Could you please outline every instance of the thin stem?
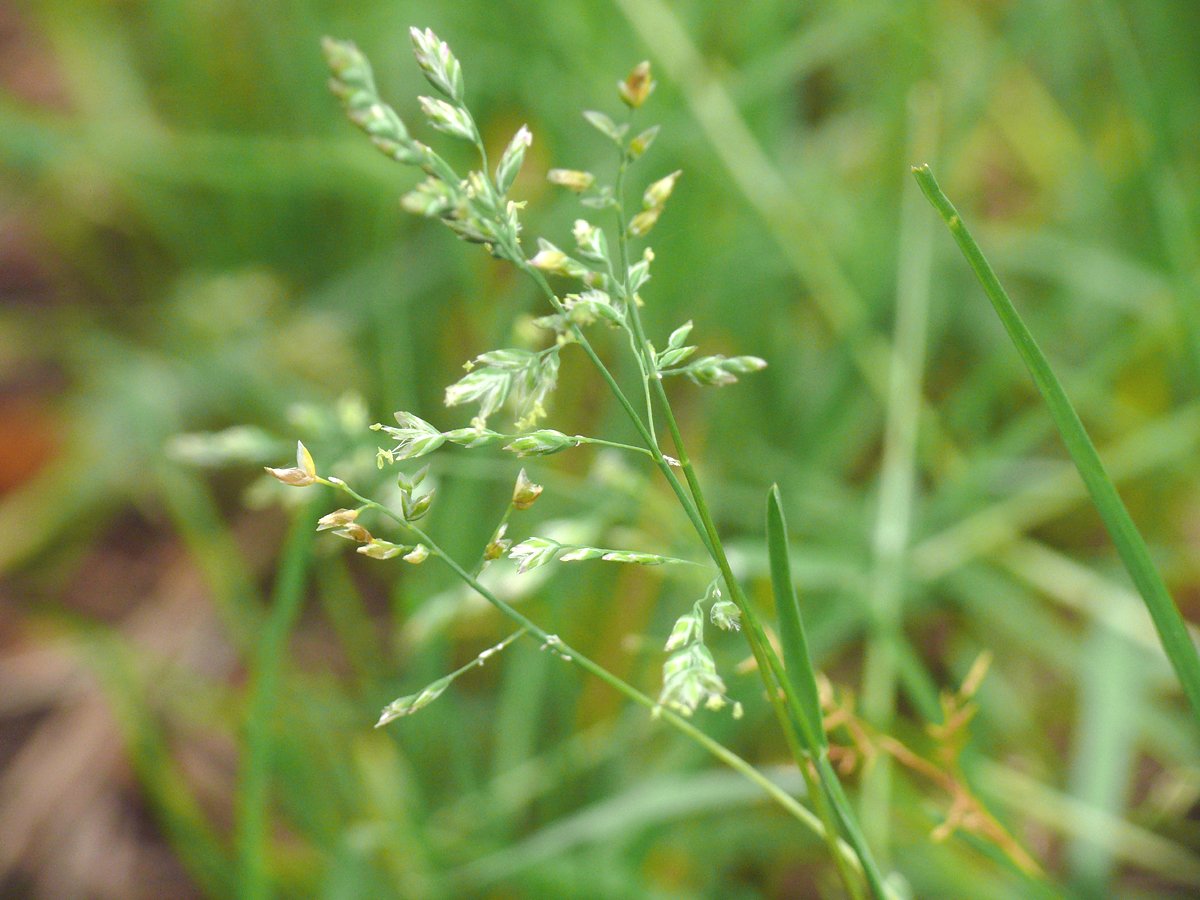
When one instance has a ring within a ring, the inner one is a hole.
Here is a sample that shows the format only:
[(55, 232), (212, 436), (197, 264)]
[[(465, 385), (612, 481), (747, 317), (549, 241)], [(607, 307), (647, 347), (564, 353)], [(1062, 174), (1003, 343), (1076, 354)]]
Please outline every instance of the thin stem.
[[(415, 536), (463, 582), (564, 661), (573, 663), (599, 679), (697, 743), (718, 759), (757, 785), (786, 811), (816, 834), (824, 836), (827, 829), (820, 819), (746, 760), (713, 739), (681, 716), (660, 706), (651, 698), (591, 660), (556, 635), (546, 632), (527, 617), (497, 596), (449, 555), (420, 527), (406, 520), (392, 509), (360, 494), (340, 479), (317, 478), (318, 482), (342, 490), (363, 506), (388, 517)], [(848, 844), (838, 839), (836, 845), (839, 855), (858, 872), (861, 868), (858, 856)]]
[[(705, 545), (710, 550), (707, 536), (692, 504), (690, 498), (672, 469), (673, 460), (669, 461), (660, 451), (656, 441), (630, 401), (579, 326), (568, 319), (572, 335), (588, 357), (634, 426), (652, 456), (656, 466), (660, 469)], [(510, 259), (536, 282), (557, 313), (566, 316), (566, 311), (561, 302), (539, 270), (529, 264), (519, 249), (509, 248)]]
[[(593, 445), (613, 448), (646, 456), (653, 460), (657, 460), (657, 457), (653, 451), (645, 447), (615, 441), (576, 434), (568, 437), (577, 445)], [(496, 433), (488, 431), (487, 436), (489, 440), (504, 441), (514, 441), (527, 436), (527, 433), (511, 434)], [(668, 463), (672, 462), (672, 458), (667, 457)]]
[[(677, 491), (680, 500), (693, 515), (689, 515), (710, 556), (717, 565), (747, 625), (747, 637), (773, 705), (779, 716), (778, 698), (771, 674), (778, 676), (778, 669), (767, 664), (769, 645), (761, 626), (732, 573), (717, 531), (708, 513), (704, 498), (684, 446), (682, 436), (660, 378), (655, 373), (654, 362), (641, 320), (639, 308), (630, 288), (628, 277), (628, 231), (624, 216), (624, 178), (628, 161), (627, 153), (622, 148), (615, 187), (615, 199), (618, 216), (617, 247), (622, 280), (621, 284), (629, 319), (634, 333), (639, 366), (645, 375), (644, 384), (648, 394), (653, 384), (674, 442), (690, 493), (690, 502), (684, 500), (682, 488)], [(789, 743), (798, 746), (798, 736), (793, 728), (788, 727), (784, 718), (780, 720)], [(804, 753), (793, 752), (798, 765), (803, 765)], [(662, 455), (655, 440), (653, 450)], [(648, 397), (648, 406), (653, 406)]]
[[(563, 305), (540, 271), (531, 265), (514, 239), (503, 246), (503, 253), (537, 283), (555, 311), (567, 321), (573, 335), (627, 415), (672, 489), (710, 556), (716, 564), (746, 624), (746, 635), (774, 712), (798, 766), (803, 768), (811, 756), (804, 748), (818, 748), (813, 734), (802, 734), (809, 726), (777, 656), (768, 642), (760, 621), (734, 576), (694, 471), (687, 457), (682, 438), (660, 378), (653, 374), (645, 380), (657, 394), (679, 455), (678, 463), (683, 470), (689, 488), (685, 490), (651, 432), (579, 326), (570, 320)], [(883, 883), (882, 876), (857, 828), (846, 827), (845, 831), (855, 842), (856, 861), (876, 897), (890, 896)], [(623, 262), (627, 311), (640, 349), (639, 366), (643, 372), (654, 373), (653, 363), (641, 324), (637, 305), (628, 294), (628, 264)], [(852, 813), (839, 784), (834, 790), (826, 786), (826, 794), (839, 819), (852, 822)], [(627, 261), (626, 231), (622, 220), (618, 238), (620, 258)], [(816, 770), (822, 781), (833, 772), (827, 764)], [(823, 753), (818, 749), (812, 755), (820, 763)]]
[(458, 107), (466, 116), (470, 122), (475, 136), (474, 145), (480, 156), (482, 174), (489, 184), (494, 184), (489, 168), (489, 162), (487, 152), (482, 140), (482, 136), (473, 116), (468, 108), (463, 104)]
[[(778, 679), (779, 667), (768, 665), (769, 643), (754, 611), (750, 606), (734, 577), (685, 448), (682, 435), (660, 378), (655, 373), (653, 359), (641, 320), (639, 308), (630, 288), (628, 277), (628, 232), (623, 212), (624, 177), (628, 160), (627, 154), (622, 149), (615, 188), (615, 199), (618, 212), (618, 230), (617, 235), (618, 257), (622, 272), (622, 291), (626, 300), (626, 307), (636, 340), (635, 350), (639, 359), (639, 366), (646, 375), (644, 383), (648, 393), (653, 385), (674, 442), (680, 465), (687, 481), (690, 497), (685, 501), (681, 486), (677, 492), (710, 556), (719, 568), (733, 599), (747, 624), (747, 637), (773, 705), (777, 707), (776, 685), (772, 684), (772, 672)], [(795, 743), (799, 736), (780, 719), (790, 743)], [(785, 696), (790, 693), (785, 680), (779, 677)], [(804, 754), (794, 754), (798, 765), (803, 765)], [(656, 440), (653, 449), (661, 455)]]
[(500, 641), (444, 677), (442, 680), (454, 680), (472, 669), (483, 666), (489, 657), (505, 649), (520, 638), (528, 634), (527, 626), (522, 626)]
[[(797, 697), (784, 673), (782, 664), (767, 640), (760, 621), (734, 576), (689, 457), (679, 428), (660, 380), (655, 379), (666, 421), (672, 436), (682, 469), (696, 504), (697, 512), (708, 534), (712, 555), (746, 623), (746, 636), (770, 695), (778, 697), (772, 686), (772, 681), (777, 684), (787, 702), (790, 716), (782, 716), (777, 706), (776, 714), (785, 733), (808, 730), (807, 721)], [(818, 773), (850, 841), (860, 859), (864, 874), (875, 896), (884, 897), (889, 895), (881, 873), (861, 832), (856, 826), (846, 797), (823, 751), (817, 748), (815, 736), (809, 735), (810, 755), (816, 763)], [(804, 758), (796, 760), (803, 767)]]
[[(628, 287), (628, 239), (624, 216), (619, 214), (618, 255), (624, 278), (623, 286), (628, 314), (636, 339), (640, 367), (646, 375), (645, 384), (656, 394), (671, 435), (689, 490), (694, 515), (689, 516), (725, 583), (746, 624), (746, 637), (767, 691), (767, 695), (793, 757), (808, 780), (807, 759), (814, 758), (817, 776), (821, 782), (834, 775), (789, 680), (785, 677), (782, 664), (766, 637), (762, 624), (734, 575), (685, 446), (681, 432), (661, 379), (656, 372), (653, 355), (645, 334), (636, 300)], [(839, 783), (835, 789), (826, 784), (827, 797), (851, 840), (871, 890), (879, 898), (887, 895), (882, 876), (861, 833), (854, 825), (852, 811)], [(623, 183), (627, 157), (622, 151), (616, 186), (617, 210), (623, 210)], [(855, 895), (857, 886), (847, 879), (847, 889)], [(831, 812), (824, 803), (817, 807), (828, 816)], [(681, 490), (676, 493), (684, 503)]]
[(1125, 507), (1094, 446), (1064, 390), (974, 238), (927, 166), (913, 167), (913, 173), (924, 194), (943, 219), (987, 295), (1016, 348), (1030, 372), (1126, 568), (1144, 600), (1162, 644), (1196, 716), (1200, 719), (1200, 657), (1179, 611), (1156, 568), (1147, 547)]
[(647, 448), (604, 439), (585, 437), (577, 435), (573, 437), (581, 442), (580, 443), (614, 448), (637, 453), (648, 456), (651, 460), (656, 460), (657, 458), (653, 451)]
[[(658, 445), (650, 383), (655, 371), (653, 362), (645, 351), (646, 339), (641, 323), (637, 300), (630, 288), (627, 224), (624, 209), (624, 191), (625, 177), (630, 157), (624, 147), (618, 147), (619, 159), (614, 188), (614, 210), (617, 221), (618, 262), (620, 271), (619, 282), (629, 321), (632, 325), (631, 343), (641, 376), (649, 432), (656, 448)], [(634, 110), (630, 109), (626, 121), (627, 128), (632, 124)]]
[[(492, 533), (493, 535), (492, 540), (495, 540), (501, 536), (501, 532), (507, 524), (515, 508), (511, 499), (504, 512)], [(472, 574), (477, 577), (481, 574), (483, 569), (488, 561), (488, 551), (489, 543), (484, 549), (472, 570)]]

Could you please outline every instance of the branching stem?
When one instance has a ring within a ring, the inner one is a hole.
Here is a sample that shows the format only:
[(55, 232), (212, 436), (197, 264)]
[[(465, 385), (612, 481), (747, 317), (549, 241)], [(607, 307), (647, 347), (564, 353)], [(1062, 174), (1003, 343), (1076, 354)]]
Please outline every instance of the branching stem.
[[(319, 482), (342, 491), (366, 508), (388, 517), (422, 543), (463, 582), (524, 631), (561, 659), (574, 664), (619, 692), (706, 749), (710, 754), (760, 787), (782, 808), (813, 832), (823, 837), (827, 834), (825, 824), (807, 808), (743, 758), (710, 737), (682, 716), (661, 707), (651, 698), (584, 655), (556, 635), (547, 632), (515, 608), (500, 598), (463, 567), (420, 527), (407, 521), (392, 509), (360, 494), (342, 480), (318, 478)], [(859, 859), (853, 848), (839, 839), (834, 839), (839, 857), (856, 871), (862, 871)]]

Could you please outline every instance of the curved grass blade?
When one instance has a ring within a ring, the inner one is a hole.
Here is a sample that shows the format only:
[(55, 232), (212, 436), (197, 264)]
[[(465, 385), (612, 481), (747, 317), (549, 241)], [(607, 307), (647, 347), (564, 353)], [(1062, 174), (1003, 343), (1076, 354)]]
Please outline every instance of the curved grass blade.
[(1133, 582), (1144, 600), (1166, 654), (1198, 719), (1200, 719), (1200, 656), (1190, 638), (1183, 619), (1151, 559), (1148, 548), (1132, 520), (1076, 412), (1045, 357), (954, 206), (941, 189), (927, 164), (912, 170), (922, 192), (940, 214), (985, 291), (1001, 321), (1030, 372), (1041, 395)]

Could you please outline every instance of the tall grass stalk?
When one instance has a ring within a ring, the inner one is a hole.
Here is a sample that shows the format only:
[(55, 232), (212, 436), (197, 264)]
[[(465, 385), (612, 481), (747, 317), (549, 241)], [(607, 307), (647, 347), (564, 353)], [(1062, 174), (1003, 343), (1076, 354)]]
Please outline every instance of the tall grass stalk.
[[(760, 787), (775, 802), (798, 821), (823, 838), (830, 837), (826, 824), (749, 762), (710, 737), (682, 716), (662, 707), (653, 699), (589, 658), (555, 634), (547, 632), (492, 591), (451, 557), (429, 534), (388, 507), (363, 496), (341, 480), (317, 479), (322, 483), (340, 490), (361, 504), (362, 508), (374, 510), (408, 531), (419, 540), (462, 581), (505, 616), (520, 626), (519, 635), (527, 634), (563, 661), (577, 666), (605, 683), (702, 747), (717, 759)], [(861, 873), (862, 865), (858, 855), (850, 845), (834, 835), (831, 839), (842, 861)], [(857, 883), (851, 882), (847, 887), (857, 896)], [(517, 635), (512, 635), (496, 646), (506, 645)], [(471, 668), (469, 663), (460, 672)]]
[(942, 191), (928, 164), (912, 168), (913, 174), (926, 197), (940, 215), (981, 284), (1041, 394), (1068, 451), (1152, 619), (1163, 648), (1196, 715), (1200, 720), (1200, 657), (1180, 613), (1153, 562), (1144, 540), (1131, 518), (1080, 419), (1044, 355), (954, 205)]
[[(481, 167), (463, 178), (431, 148), (413, 139), (398, 115), (379, 98), (368, 61), (351, 43), (328, 40), (324, 47), (333, 75), (332, 87), (353, 120), (389, 158), (424, 171), (427, 179), (401, 200), (407, 210), (442, 221), (466, 241), (483, 245), (492, 256), (512, 263), (535, 282), (553, 312), (535, 323), (555, 336), (555, 343), (541, 351), (512, 348), (483, 353), (467, 366), (468, 374), (446, 390), (446, 405), (478, 404), (471, 427), (442, 432), (409, 412), (396, 413), (398, 426), (373, 426), (396, 440), (395, 447), (380, 450), (380, 465), (418, 458), (448, 443), (469, 447), (499, 446), (520, 456), (543, 456), (592, 442), (647, 454), (666, 480), (715, 570), (704, 597), (678, 619), (667, 643), (662, 694), (655, 702), (519, 612), (477, 579), (484, 564), (506, 554), (518, 563), (517, 574), (549, 563), (599, 559), (650, 566), (681, 561), (658, 554), (564, 545), (549, 537), (530, 537), (515, 546), (506, 538), (507, 512), (474, 573), (463, 567), (416, 522), (428, 511), (433, 493), (422, 493), (423, 472), (399, 475), (400, 511), (358, 493), (339, 478), (322, 475), (305, 447), (299, 444), (295, 468), (269, 470), (279, 481), (296, 486), (323, 484), (341, 489), (359, 505), (323, 516), (318, 527), (357, 543), (364, 556), (419, 564), (431, 555), (521, 628), (513, 637), (479, 655), (479, 663), (523, 635), (539, 641), (543, 649), (584, 669), (671, 725), (756, 783), (795, 816), (825, 836), (847, 891), (857, 898), (863, 880), (874, 897), (891, 896), (828, 757), (811, 660), (795, 650), (803, 635), (788, 571), (777, 566), (775, 583), (785, 617), (786, 667), (769, 642), (763, 622), (735, 576), (664, 385), (664, 378), (683, 375), (698, 385), (727, 385), (767, 364), (756, 357), (693, 356), (698, 347), (686, 345), (692, 322), (676, 328), (661, 351), (649, 339), (639, 310), (653, 255), (648, 247), (634, 261), (630, 241), (643, 238), (657, 223), (680, 172), (659, 178), (645, 189), (636, 213), (626, 202), (626, 173), (655, 139), (657, 126), (630, 137), (634, 116), (654, 88), (648, 62), (638, 65), (618, 88), (628, 116), (619, 124), (598, 111), (583, 115), (616, 148), (615, 184), (597, 186), (594, 174), (572, 170), (552, 170), (550, 180), (582, 195), (584, 205), (613, 216), (614, 255), (604, 229), (580, 218), (574, 225), (577, 249), (570, 254), (540, 238), (536, 255), (527, 254), (521, 240), (520, 204), (507, 198), (532, 137), (527, 128), (519, 129), (493, 168), (466, 100), (461, 66), (447, 45), (430, 31), (411, 30), (417, 63), (440, 97), (420, 97), (422, 109), (432, 128), (475, 146)], [(724, 631), (744, 628), (766, 696), (795, 762), (808, 781), (815, 817), (748, 764), (686, 719), (701, 706), (715, 711), (730, 703), (703, 634), (707, 618)], [(581, 348), (636, 431), (642, 448), (535, 427), (556, 384), (560, 349), (573, 344)], [(599, 318), (626, 335), (639, 375), (642, 410), (633, 402), (584, 329)], [(380, 726), (431, 703), (474, 664), (469, 664), (385, 708)], [(390, 518), (415, 545), (398, 544), (375, 537), (356, 519), (364, 511)], [(769, 527), (773, 557), (786, 561), (786, 535), (776, 490)], [(509, 511), (530, 506), (542, 491), (521, 473)], [(508, 406), (517, 418), (515, 435), (491, 430), (486, 420)], [(655, 427), (660, 418), (671, 436), (675, 459), (662, 452)], [(546, 275), (579, 283), (581, 293), (559, 295)]]

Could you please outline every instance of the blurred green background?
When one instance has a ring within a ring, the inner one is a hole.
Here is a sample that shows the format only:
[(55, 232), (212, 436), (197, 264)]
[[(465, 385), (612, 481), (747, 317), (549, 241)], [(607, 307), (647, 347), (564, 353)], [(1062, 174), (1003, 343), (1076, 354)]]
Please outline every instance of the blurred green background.
[[(473, 354), (523, 340), (538, 298), (513, 272), (396, 205), (414, 176), (381, 157), (340, 116), (317, 46), (324, 33), (355, 40), (372, 58), (383, 93), (424, 140), (415, 95), (428, 92), (408, 51), (407, 26), (433, 26), (463, 61), (470, 105), (496, 153), (523, 122), (536, 136), (513, 194), (529, 199), (526, 230), (567, 246), (576, 203), (543, 181), (552, 165), (608, 171), (609, 153), (578, 111), (617, 111), (615, 81), (648, 57), (660, 86), (641, 117), (663, 124), (636, 187), (679, 167), (685, 173), (651, 239), (656, 255), (645, 315), (654, 340), (690, 317), (703, 350), (762, 355), (771, 367), (720, 391), (673, 384), (673, 395), (738, 568), (769, 613), (761, 518), (767, 485), (782, 485), (816, 662), (888, 732), (929, 756), (939, 690), (954, 690), (982, 650), (995, 655), (961, 762), (967, 785), (1046, 870), (1030, 877), (970, 827), (934, 842), (951, 800), (939, 786), (903, 769), (862, 813), (882, 858), (922, 896), (1194, 896), (1200, 885), (1198, 734), (1151, 630), (1018, 359), (937, 219), (916, 196), (908, 164), (929, 161), (971, 224), (1068, 388), (1189, 620), (1200, 618), (1200, 155), (1200, 5), (1187, 0), (796, 3), (610, 2), (277, 2), (273, 0), (19, 0), (0, 9), (0, 892), (8, 896), (797, 897), (834, 890), (823, 845), (700, 751), (533, 646), (518, 644), (415, 717), (372, 731), (380, 706), (433, 680), (508, 632), (438, 570), (361, 560), (310, 528), (335, 498), (265, 484), (260, 464), (286, 465), (297, 437), (349, 479), (372, 479), (375, 436), (363, 427), (403, 408), (450, 428), (467, 416), (440, 408), (441, 392)], [(517, 587), (526, 612), (653, 695), (669, 624), (694, 598), (660, 573), (584, 564)], [(687, 552), (685, 524), (648, 467), (581, 450), (529, 466), (547, 491), (517, 536), (553, 518), (611, 545)], [(432, 531), (465, 561), (477, 557), (519, 466), (497, 454), (447, 449), (435, 457)], [(705, 714), (702, 727), (793, 786), (786, 755), (737, 640), (714, 646), (745, 720)], [(568, 351), (548, 426), (621, 439), (628, 432), (581, 354)]]

